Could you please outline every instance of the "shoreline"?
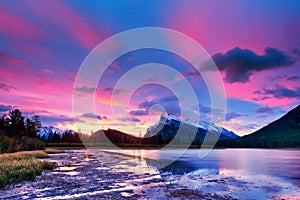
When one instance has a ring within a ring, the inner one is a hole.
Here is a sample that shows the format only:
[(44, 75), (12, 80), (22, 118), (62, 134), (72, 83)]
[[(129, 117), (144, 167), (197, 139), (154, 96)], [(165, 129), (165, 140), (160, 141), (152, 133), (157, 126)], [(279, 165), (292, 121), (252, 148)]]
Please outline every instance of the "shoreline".
[[(164, 145), (142, 145), (138, 144), (132, 145), (118, 145), (114, 146), (105, 144), (98, 143), (92, 144), (94, 143), (83, 144), (77, 143), (71, 144), (73, 143), (57, 143), (51, 144), (49, 143), (45, 146), (48, 148), (67, 149), (65, 150), (71, 149), (69, 150), (75, 149), (73, 150), (80, 149), (106, 149), (104, 148), (111, 149), (125, 149), (123, 150), (130, 149), (154, 149), (159, 150), (166, 146)], [(244, 147), (222, 147), (214, 146), (212, 149), (261, 149), (276, 150), (276, 149), (281, 150), (300, 150), (300, 147), (286, 148), (272, 148)], [(211, 149), (209, 145), (208, 148), (197, 145), (192, 145), (187, 149)], [(176, 145), (172, 146), (169, 145), (167, 149), (180, 149), (187, 148), (184, 146)]]

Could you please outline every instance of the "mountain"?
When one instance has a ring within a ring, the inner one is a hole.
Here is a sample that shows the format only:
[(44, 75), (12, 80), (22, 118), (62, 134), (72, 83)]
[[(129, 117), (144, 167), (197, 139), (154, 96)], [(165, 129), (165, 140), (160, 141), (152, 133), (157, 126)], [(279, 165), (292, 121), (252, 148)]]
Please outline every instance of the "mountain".
[(56, 133), (61, 139), (63, 135), (68, 132), (72, 134), (74, 134), (76, 133), (72, 130), (63, 130), (52, 126), (48, 126), (46, 127), (41, 127), (36, 129), (37, 131), (37, 135), (39, 139), (43, 138), (48, 139), (49, 137), (50, 136), (55, 133)]
[(231, 141), (224, 141), (219, 143), (219, 145), (227, 147), (231, 147), (254, 148), (295, 148), (300, 147), (300, 105), (299, 105), (280, 118), (264, 127), (258, 130), (253, 133)]
[[(219, 140), (229, 140), (239, 138), (239, 136), (232, 132), (222, 127), (220, 127), (214, 124), (211, 124), (201, 121), (197, 123), (189, 121), (182, 120), (182, 119), (174, 115), (170, 114), (163, 114), (158, 122), (152, 126), (148, 128), (145, 137), (147, 138), (157, 136), (161, 137), (163, 141), (167, 141), (168, 142), (172, 140), (175, 136), (180, 128), (182, 131), (182, 136), (179, 136), (177, 143), (191, 143), (193, 140), (193, 144), (200, 145), (203, 141), (205, 136), (208, 131), (217, 137), (220, 132)], [(196, 138), (192, 138), (195, 132), (197, 133), (195, 137)]]
[(71, 130), (64, 130), (51, 126), (47, 126), (49, 127), (41, 127), (36, 129), (37, 133), (37, 137), (42, 140), (49, 143), (62, 143), (60, 142), (69, 143), (81, 143), (81, 140), (79, 136), (75, 131)]

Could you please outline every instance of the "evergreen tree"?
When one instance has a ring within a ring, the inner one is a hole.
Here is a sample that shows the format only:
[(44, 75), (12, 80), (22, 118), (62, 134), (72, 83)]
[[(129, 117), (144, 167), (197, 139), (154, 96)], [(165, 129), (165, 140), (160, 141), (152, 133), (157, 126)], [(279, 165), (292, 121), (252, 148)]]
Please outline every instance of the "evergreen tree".
[(25, 121), (26, 135), (32, 138), (36, 138), (37, 137), (36, 128), (36, 124), (34, 122), (27, 118)]
[(41, 128), (42, 126), (41, 119), (40, 121), (40, 116), (36, 115), (32, 117), (32, 120), (35, 125), (35, 128)]
[(9, 131), (8, 128), (9, 130), (9, 125), (8, 118), (6, 114), (4, 114), (0, 119), (0, 130), (3, 130), (7, 135), (7, 132)]
[(22, 112), (18, 109), (13, 109), (15, 110), (10, 111), (8, 115), (9, 119), (8, 118), (9, 126), (9, 134), (12, 136), (21, 136), (25, 134), (25, 132), (24, 117), (22, 116)]

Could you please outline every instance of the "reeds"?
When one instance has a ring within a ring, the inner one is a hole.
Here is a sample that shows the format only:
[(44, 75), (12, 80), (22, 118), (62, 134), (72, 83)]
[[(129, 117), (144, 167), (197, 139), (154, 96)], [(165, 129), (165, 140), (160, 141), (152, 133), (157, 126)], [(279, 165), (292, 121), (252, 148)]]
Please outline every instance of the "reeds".
[(6, 185), (18, 183), (22, 181), (29, 180), (34, 180), (37, 175), (41, 175), (42, 171), (46, 169), (53, 169), (56, 164), (52, 162), (39, 160), (38, 158), (47, 158), (48, 154), (43, 151), (24, 151), (22, 152), (11, 153), (5, 154), (0, 154), (0, 188), (6, 187)]

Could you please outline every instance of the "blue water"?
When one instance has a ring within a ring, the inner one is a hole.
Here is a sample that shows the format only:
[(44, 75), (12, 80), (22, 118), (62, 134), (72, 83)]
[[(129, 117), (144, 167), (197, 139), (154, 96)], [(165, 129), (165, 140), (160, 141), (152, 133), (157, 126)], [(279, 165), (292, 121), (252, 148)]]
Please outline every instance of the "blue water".
[(300, 199), (300, 150), (254, 149), (218, 149), (212, 150), (205, 158), (199, 158), (199, 150), (195, 149), (188, 150), (181, 156), (177, 159), (179, 150), (174, 149), (165, 151), (153, 150), (123, 150), (118, 152), (141, 158), (146, 161), (147, 165), (158, 169), (163, 178), (168, 181), (175, 182), (183, 186), (187, 186), (193, 189), (200, 190), (206, 192), (215, 192), (219, 194), (229, 194), (234, 197), (244, 199), (268, 199), (273, 197), (287, 199)]

